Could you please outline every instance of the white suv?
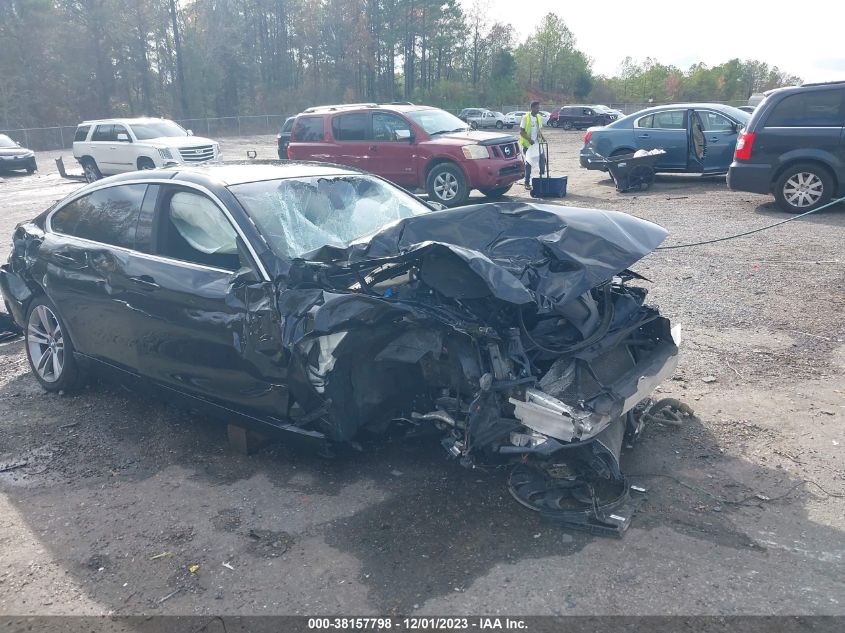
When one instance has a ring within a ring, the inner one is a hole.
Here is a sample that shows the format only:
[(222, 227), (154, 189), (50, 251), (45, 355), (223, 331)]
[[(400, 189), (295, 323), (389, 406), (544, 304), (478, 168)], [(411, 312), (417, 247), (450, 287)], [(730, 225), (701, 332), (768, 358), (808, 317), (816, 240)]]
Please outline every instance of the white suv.
[(194, 164), (220, 160), (219, 143), (206, 138), (195, 137), (190, 130), (186, 130), (173, 121), (156, 118), (134, 118), (130, 119), (109, 119), (83, 122), (77, 128), (73, 144), (73, 154), (82, 167), (87, 181), (92, 182), (103, 176), (143, 169), (151, 169), (180, 164)]

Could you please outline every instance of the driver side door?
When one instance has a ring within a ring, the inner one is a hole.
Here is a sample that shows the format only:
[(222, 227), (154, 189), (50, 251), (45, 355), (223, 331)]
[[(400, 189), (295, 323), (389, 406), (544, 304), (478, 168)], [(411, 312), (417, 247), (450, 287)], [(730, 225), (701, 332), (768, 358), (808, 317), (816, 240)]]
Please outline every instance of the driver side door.
[(414, 186), (418, 183), (420, 156), (413, 138), (413, 131), (409, 122), (397, 114), (377, 111), (372, 113), (372, 131), (369, 149), (369, 163), (366, 169), (399, 185)]

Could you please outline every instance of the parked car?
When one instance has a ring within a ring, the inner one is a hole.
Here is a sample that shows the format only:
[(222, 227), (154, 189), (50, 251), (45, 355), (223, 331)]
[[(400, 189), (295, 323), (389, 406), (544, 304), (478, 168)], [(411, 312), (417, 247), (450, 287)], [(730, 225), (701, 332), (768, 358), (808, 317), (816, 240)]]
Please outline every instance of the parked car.
[(525, 173), (516, 137), (506, 134), (469, 130), (466, 124), (450, 113), (432, 107), (408, 105), (358, 105), (309, 108), (296, 117), (287, 156), (292, 159), (326, 161), (365, 169), (411, 190), (424, 189), (433, 201), (449, 206), (457, 206), (464, 203), (472, 189), (477, 189), (489, 197), (502, 197)]
[(541, 116), (541, 121), (543, 125), (543, 126), (547, 126), (551, 113), (547, 111), (540, 110), (539, 113)]
[(0, 134), (0, 171), (26, 170), (30, 174), (34, 173), (37, 169), (35, 154), (33, 151), (23, 147), (8, 136), (4, 134)]
[(596, 110), (592, 106), (580, 105), (571, 105), (557, 108), (551, 112), (548, 121), (548, 125), (552, 127), (559, 127), (566, 130), (575, 129), (582, 129), (593, 126), (601, 126), (606, 125), (614, 121), (616, 117), (606, 112)]
[(613, 109), (603, 105), (593, 105), (593, 109), (599, 112), (603, 112), (608, 114), (615, 120), (626, 116), (622, 111), (617, 109)]
[(466, 123), (470, 117), (478, 117), (486, 109), (482, 108), (465, 108), (459, 113), (458, 118)]
[(758, 193), (773, 194), (779, 206), (788, 212), (805, 212), (827, 203), (832, 197), (845, 195), (845, 82), (830, 82), (778, 89), (769, 93), (756, 109), (737, 143), (733, 162), (728, 173), (728, 184), (731, 189)]
[[(551, 517), (571, 520), (573, 509), (580, 510), (579, 524), (595, 531), (622, 533), (629, 523), (628, 484), (619, 467), (619, 450), (641, 430), (648, 396), (673, 372), (678, 361), (678, 334), (647, 298), (630, 267), (660, 244), (668, 233), (659, 226), (624, 213), (521, 203), (488, 203), (438, 211), (384, 180), (357, 170), (316, 163), (250, 164), (176, 168), (120, 175), (84, 186), (16, 230), (9, 263), (0, 269), (0, 291), (25, 334), (24, 349), (35, 379), (48, 393), (79, 389), (88, 374), (102, 374), (120, 383), (187, 402), (189, 407), (238, 425), (325, 449), (366, 435), (437, 434), (446, 452), (464, 465), (513, 463), (510, 489), (522, 503)], [(562, 505), (561, 472), (573, 496)]]
[(287, 160), (287, 148), (290, 141), (291, 133), (296, 116), (291, 116), (286, 119), (283, 124), (277, 137), (277, 149), (279, 160)]
[(73, 155), (82, 167), (87, 181), (92, 182), (104, 176), (144, 169), (152, 169), (171, 165), (203, 163), (220, 159), (219, 144), (211, 139), (193, 136), (192, 131), (186, 130), (173, 121), (156, 118), (131, 118), (84, 121), (77, 128), (73, 144)]
[(666, 105), (649, 108), (599, 128), (590, 128), (586, 133), (580, 155), (580, 166), (587, 169), (606, 170), (603, 161), (596, 161), (596, 154), (602, 157), (610, 157), (633, 153), (638, 150), (664, 149), (665, 153), (660, 156), (655, 165), (656, 171), (665, 172), (716, 174), (726, 173), (731, 162), (739, 131), (748, 124), (749, 114), (731, 106), (704, 103)]
[(483, 110), (476, 116), (468, 116), (466, 120), (472, 129), (480, 129), (494, 127), (501, 130), (505, 124), (505, 116), (500, 112), (487, 110)]
[(519, 127), (522, 119), (526, 113), (526, 111), (513, 111), (505, 114), (505, 125), (508, 129), (512, 129), (514, 126)]

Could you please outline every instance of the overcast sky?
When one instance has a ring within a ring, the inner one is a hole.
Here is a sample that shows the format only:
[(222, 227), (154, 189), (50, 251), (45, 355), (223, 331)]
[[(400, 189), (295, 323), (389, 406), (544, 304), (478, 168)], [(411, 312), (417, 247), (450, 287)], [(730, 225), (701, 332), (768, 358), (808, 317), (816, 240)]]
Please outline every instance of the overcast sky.
[[(759, 60), (811, 82), (816, 81), (845, 80), (845, 31), (845, 2), (841, 0), (807, 0), (785, 3), (769, 0), (709, 0), (694, 2), (595, 0), (540, 0), (536, 2), (513, 0), (481, 0), (489, 2), (489, 20), (512, 23), (521, 41), (533, 31), (546, 13), (554, 11), (563, 19), (576, 38), (578, 48), (593, 59), (593, 71), (597, 74), (614, 75), (623, 58), (629, 55), (640, 62), (649, 55), (664, 64), (673, 64), (684, 70), (700, 60), (712, 67), (734, 57)], [(475, 0), (461, 0), (467, 10)]]

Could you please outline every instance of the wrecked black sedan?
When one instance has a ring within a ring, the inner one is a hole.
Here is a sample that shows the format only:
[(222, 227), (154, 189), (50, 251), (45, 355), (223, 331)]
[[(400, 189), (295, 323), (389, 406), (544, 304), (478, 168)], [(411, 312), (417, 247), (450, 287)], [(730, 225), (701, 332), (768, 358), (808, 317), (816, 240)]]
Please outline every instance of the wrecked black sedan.
[(392, 426), (404, 426), (412, 433), (438, 433), (446, 452), (464, 464), (516, 464), (508, 479), (512, 494), (524, 505), (569, 523), (600, 531), (621, 532), (629, 523), (632, 503), (618, 463), (622, 442), (638, 434), (651, 391), (674, 371), (678, 357), (677, 335), (655, 307), (645, 304), (646, 291), (630, 266), (653, 250), (667, 235), (661, 227), (622, 213), (539, 204), (487, 203), (436, 211), (406, 192), (370, 174), (323, 164), (294, 163), (287, 165), (224, 165), (139, 172), (105, 179), (82, 188), (15, 231), (10, 259), (0, 272), (0, 288), (11, 313), (25, 331), (25, 348), (36, 378), (47, 391), (71, 390), (90, 370), (158, 386), (234, 423), (321, 444), (349, 442), (363, 434), (383, 434)]

